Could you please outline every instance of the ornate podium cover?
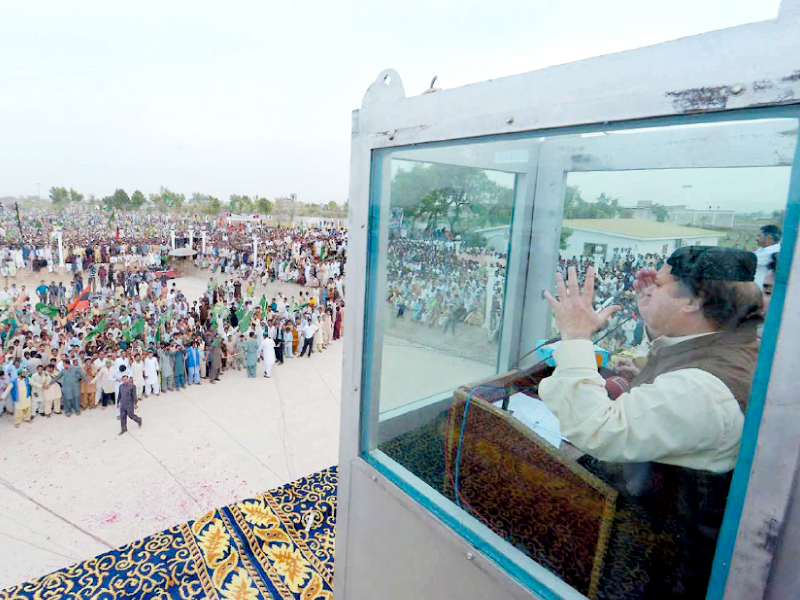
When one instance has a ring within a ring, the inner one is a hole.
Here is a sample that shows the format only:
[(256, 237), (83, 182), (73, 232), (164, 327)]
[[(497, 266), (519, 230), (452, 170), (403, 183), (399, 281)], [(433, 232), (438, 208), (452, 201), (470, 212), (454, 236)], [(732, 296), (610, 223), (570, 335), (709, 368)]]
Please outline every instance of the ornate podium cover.
[[(507, 412), (490, 403), (502, 398), (496, 387), (491, 389), (471, 386), (457, 389), (449, 414), (446, 431), (446, 486), (464, 508), (506, 540), (589, 598), (596, 597), (599, 579), (602, 574), (617, 497), (617, 492), (581, 466), (570, 460)], [(513, 389), (521, 374), (506, 374), (497, 378), (493, 383)], [(464, 409), (471, 393), (465, 422)], [(458, 472), (458, 490), (455, 490), (456, 468)], [(487, 390), (490, 401), (484, 399), (483, 389)], [(461, 450), (460, 463), (456, 464), (460, 444)], [(530, 380), (530, 374), (523, 374), (523, 379)]]

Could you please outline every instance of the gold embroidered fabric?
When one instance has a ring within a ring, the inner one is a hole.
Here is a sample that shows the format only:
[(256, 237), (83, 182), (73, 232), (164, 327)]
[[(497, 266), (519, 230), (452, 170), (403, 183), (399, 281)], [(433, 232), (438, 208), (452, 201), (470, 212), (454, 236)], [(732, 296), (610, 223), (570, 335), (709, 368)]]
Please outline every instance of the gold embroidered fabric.
[(120, 599), (125, 598), (243, 600), (276, 599), (309, 600), (332, 600), (334, 536), (338, 476), (336, 466), (323, 471), (250, 499), (210, 512), (196, 520), (182, 524), (86, 561), (0, 592), (0, 600), (13, 599), (58, 600), (64, 598)]

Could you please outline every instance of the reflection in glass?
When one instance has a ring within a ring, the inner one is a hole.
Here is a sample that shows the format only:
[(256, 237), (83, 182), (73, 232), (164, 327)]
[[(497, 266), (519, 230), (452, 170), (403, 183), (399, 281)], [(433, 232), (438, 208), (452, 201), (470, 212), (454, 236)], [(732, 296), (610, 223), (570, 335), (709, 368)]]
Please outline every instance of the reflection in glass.
[[(756, 329), (769, 305), (797, 136), (797, 119), (786, 118), (611, 131), (596, 134), (494, 140), (387, 151), (377, 198), (384, 219), (371, 225), (386, 238), (373, 263), (385, 266), (385, 280), (374, 280), (369, 293), (378, 298), (382, 320), (375, 319), (367, 364), (381, 381), (370, 403), (376, 416), (366, 450), (373, 459), (394, 461), (463, 510), (460, 530), (475, 520), (588, 598), (704, 598), (731, 477), (737, 457), (758, 350)], [(561, 332), (541, 290), (556, 294), (553, 274), (574, 270), (582, 287), (591, 266), (595, 272), (594, 308), (621, 307), (589, 340), (551, 343)]]
[[(467, 166), (408, 160), (393, 157), (391, 161), (391, 189), (389, 235), (386, 269), (385, 320), (380, 396), (380, 412), (396, 409), (407, 403), (451, 391), (463, 382), (495, 373), (503, 309), (503, 297), (514, 184), (514, 174)], [(434, 150), (426, 158), (437, 158)]]

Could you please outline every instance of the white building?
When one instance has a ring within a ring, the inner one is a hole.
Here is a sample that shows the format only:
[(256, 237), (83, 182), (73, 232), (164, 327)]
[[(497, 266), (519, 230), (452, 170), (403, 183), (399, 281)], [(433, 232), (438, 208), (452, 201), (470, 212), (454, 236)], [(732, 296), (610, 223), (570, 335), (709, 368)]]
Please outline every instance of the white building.
[(718, 245), (719, 239), (726, 234), (722, 232), (681, 226), (642, 219), (576, 219), (563, 221), (563, 226), (569, 229), (572, 233), (567, 240), (567, 248), (561, 254), (567, 258), (600, 254), (605, 258), (610, 257), (616, 248), (621, 251), (628, 250), (635, 254), (655, 253), (665, 255), (672, 253), (676, 248), (694, 245)]

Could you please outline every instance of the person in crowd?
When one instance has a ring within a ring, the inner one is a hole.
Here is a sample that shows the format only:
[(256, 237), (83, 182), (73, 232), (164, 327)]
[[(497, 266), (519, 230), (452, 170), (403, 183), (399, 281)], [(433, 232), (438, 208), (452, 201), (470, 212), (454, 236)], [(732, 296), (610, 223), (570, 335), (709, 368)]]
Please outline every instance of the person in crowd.
[(137, 398), (140, 399), (144, 398), (145, 384), (144, 363), (140, 354), (137, 352), (131, 365), (131, 378), (136, 390)]
[(186, 353), (181, 345), (177, 344), (174, 348), (173, 356), (174, 366), (175, 388), (179, 390), (186, 387)]
[(192, 339), (189, 346), (186, 351), (186, 365), (189, 385), (200, 385), (200, 368), (201, 362), (200, 358), (201, 354), (198, 347), (198, 343), (196, 339)]
[(271, 337), (265, 336), (259, 348), (262, 359), (264, 363), (264, 378), (270, 378), (276, 361), (274, 340)]
[(68, 359), (63, 360), (64, 369), (54, 377), (52, 381), (47, 384), (47, 387), (57, 384), (61, 384), (61, 391), (63, 398), (64, 412), (68, 418), (72, 414), (81, 415), (81, 409), (80, 405), (81, 391), (80, 383), (84, 378), (83, 372)]
[(80, 385), (81, 393), (81, 400), (80, 404), (81, 410), (94, 409), (96, 406), (95, 400), (96, 396), (96, 384), (93, 383), (93, 368), (91, 363), (87, 361), (80, 368), (83, 373), (83, 378)]
[(144, 362), (145, 388), (144, 397), (152, 396), (153, 395), (158, 396), (161, 388), (160, 386), (159, 379), (160, 364), (153, 351), (149, 351)]
[[(13, 305), (14, 317), (0, 324), (0, 342), (5, 347), (0, 394), (27, 368), (25, 381), (31, 385), (31, 414), (61, 414), (62, 396), (65, 412), (70, 416), (99, 404), (104, 407), (118, 400), (125, 374), (130, 378), (138, 399), (190, 383), (199, 385), (202, 375), (219, 382), (222, 365), (253, 370), (252, 354), (267, 359), (271, 375), (284, 356), (295, 356), (308, 323), (318, 328), (307, 353), (326, 347), (325, 316), (330, 307), (332, 319), (343, 296), (347, 231), (327, 226), (298, 229), (256, 224), (239, 227), (220, 221), (205, 224), (207, 249), (201, 252), (200, 240), (195, 239), (195, 267), (215, 273), (206, 292), (196, 299), (186, 297), (162, 270), (171, 245), (164, 231), (189, 226), (190, 220), (172, 215), (127, 214), (109, 228), (108, 217), (66, 206), (58, 218), (35, 212), (22, 214), (23, 234), (35, 260), (6, 269), (9, 281), (0, 301)], [(57, 270), (50, 232), (57, 226), (62, 232), (68, 277)], [(35, 273), (47, 267), (48, 278), (36, 277), (35, 295), (28, 293), (16, 270), (27, 268)], [(294, 292), (266, 293), (259, 303), (260, 285), (298, 285)], [(12, 232), (5, 241), (7, 252), (17, 252), (22, 246)], [(7, 412), (18, 412), (11, 391), (0, 405)], [(266, 337), (275, 343), (272, 354), (258, 350)], [(252, 254), (254, 235), (260, 238), (258, 255)], [(257, 346), (248, 350), (252, 338)]]
[(761, 227), (757, 240), (758, 248), (755, 252), (757, 259), (757, 266), (755, 278), (756, 284), (762, 287), (770, 265), (775, 255), (780, 253), (781, 229), (775, 225), (765, 225)]
[(44, 393), (44, 399), (45, 403), (44, 410), (44, 414), (48, 415), (52, 413), (57, 414), (62, 414), (62, 387), (58, 384), (54, 385), (50, 385), (53, 379), (56, 375), (55, 367), (52, 358), (45, 370)]
[(13, 372), (10, 382), (0, 397), (4, 399), (8, 397), (12, 398), (14, 409), (14, 425), (17, 429), (22, 422), (30, 423), (33, 418), (31, 411), (31, 396), (32, 392), (29, 379), (26, 369), (22, 368), (17, 372)]
[(49, 409), (45, 413), (44, 387), (47, 382), (44, 366), (40, 364), (36, 367), (36, 371), (31, 375), (30, 380), (32, 392), (32, 400), (33, 406), (32, 411), (34, 415), (39, 414), (50, 417), (51, 413)]
[(175, 386), (174, 356), (170, 346), (166, 344), (159, 350), (159, 361), (161, 377), (161, 392), (163, 393), (174, 390)]
[(305, 322), (302, 328), (303, 336), (303, 346), (299, 356), (303, 357), (308, 349), (308, 355), (309, 359), (313, 350), (313, 343), (314, 337), (318, 329), (319, 328), (309, 320)]
[(220, 344), (218, 339), (214, 339), (208, 353), (210, 358), (209, 377), (210, 382), (214, 384), (220, 380), (220, 375), (222, 367), (222, 354), (220, 348)]
[(260, 350), (259, 345), (256, 339), (255, 332), (251, 331), (247, 340), (244, 345), (244, 349), (246, 361), (247, 375), (250, 378), (255, 378), (259, 351)]

